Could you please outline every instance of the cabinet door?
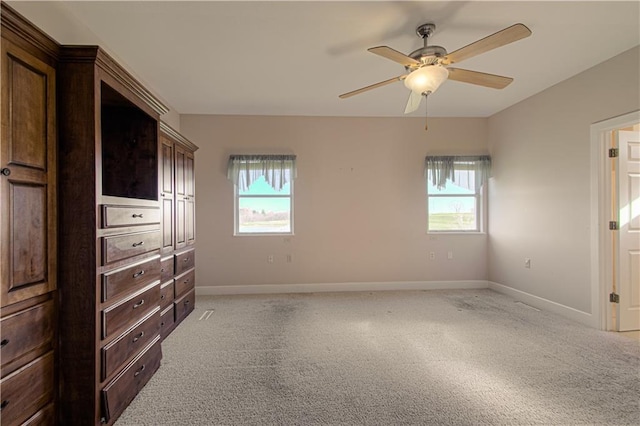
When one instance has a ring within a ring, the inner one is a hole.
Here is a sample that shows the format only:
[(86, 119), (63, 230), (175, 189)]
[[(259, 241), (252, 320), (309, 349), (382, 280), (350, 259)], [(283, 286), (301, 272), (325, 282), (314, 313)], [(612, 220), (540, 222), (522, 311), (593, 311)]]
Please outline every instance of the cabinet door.
[(1, 47), (2, 87), (1, 101), (2, 121), (0, 148), (0, 225), (0, 306), (4, 306), (54, 290), (56, 286), (56, 164), (55, 69), (26, 52), (7, 40), (2, 38)]
[(175, 241), (174, 230), (174, 146), (173, 142), (161, 135), (160, 172), (160, 200), (162, 212), (162, 226), (163, 228), (161, 250), (161, 254), (170, 254), (173, 250)]
[(185, 209), (186, 207), (185, 216), (185, 234), (186, 244), (190, 245), (195, 243), (195, 179), (194, 156), (192, 152), (187, 152), (185, 156), (185, 180), (186, 198)]

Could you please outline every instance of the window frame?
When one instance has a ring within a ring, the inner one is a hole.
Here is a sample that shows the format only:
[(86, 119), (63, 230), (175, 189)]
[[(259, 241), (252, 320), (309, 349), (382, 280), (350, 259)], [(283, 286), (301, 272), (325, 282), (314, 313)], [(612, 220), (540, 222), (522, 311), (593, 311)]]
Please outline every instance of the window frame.
[[(425, 182), (426, 186), (426, 210), (427, 208), (426, 225), (427, 233), (432, 234), (481, 234), (485, 233), (486, 225), (486, 213), (487, 205), (486, 200), (487, 184), (483, 184), (472, 194), (432, 194), (429, 192), (430, 184), (429, 176), (430, 170), (427, 169), (425, 174), (426, 176)], [(461, 198), (463, 197), (475, 199), (475, 229), (429, 229), (430, 215), (429, 206), (431, 197), (436, 198)], [(453, 161), (463, 166), (456, 169), (459, 170), (465, 170), (464, 163), (471, 163), (479, 160), (467, 160), (461, 159)], [(474, 167), (465, 167), (471, 171)], [(478, 176), (474, 176), (474, 179), (478, 179)]]
[[(262, 195), (240, 195), (240, 185), (234, 183), (234, 236), (281, 236), (283, 235), (290, 236), (294, 235), (294, 179), (292, 179), (288, 182), (289, 186), (289, 194), (285, 195), (268, 194)], [(290, 232), (241, 232), (239, 228), (240, 227), (239, 208), (241, 198), (270, 198), (289, 199), (290, 223)]]

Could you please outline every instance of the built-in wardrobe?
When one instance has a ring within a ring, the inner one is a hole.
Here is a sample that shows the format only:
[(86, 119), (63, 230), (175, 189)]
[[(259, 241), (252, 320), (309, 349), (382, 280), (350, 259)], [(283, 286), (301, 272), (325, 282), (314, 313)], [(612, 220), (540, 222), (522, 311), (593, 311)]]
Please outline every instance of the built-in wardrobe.
[(0, 209), (2, 256), (1, 331), (2, 335), (1, 424), (112, 424), (162, 364), (162, 341), (195, 307), (195, 145), (159, 119), (167, 110), (163, 103), (98, 46), (60, 46), (2, 3), (2, 123)]

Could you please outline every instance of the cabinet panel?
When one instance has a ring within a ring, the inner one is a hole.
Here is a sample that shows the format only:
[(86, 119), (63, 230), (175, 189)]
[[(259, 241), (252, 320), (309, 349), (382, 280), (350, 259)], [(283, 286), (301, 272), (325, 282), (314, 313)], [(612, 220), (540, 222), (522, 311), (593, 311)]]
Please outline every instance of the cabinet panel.
[(137, 263), (122, 269), (113, 271), (103, 274), (102, 285), (102, 301), (106, 302), (120, 295), (140, 288), (152, 282), (159, 280), (161, 267), (159, 256), (154, 256), (152, 259)]
[(161, 154), (162, 156), (160, 164), (161, 170), (160, 174), (161, 180), (161, 197), (170, 197), (173, 195), (174, 149), (173, 143), (164, 136), (161, 136)]
[(161, 338), (163, 339), (173, 330), (175, 322), (174, 311), (174, 307), (173, 302), (169, 307), (164, 310), (161, 315)]
[(151, 231), (115, 236), (103, 237), (103, 263), (106, 264), (159, 249), (160, 245), (160, 231)]
[(161, 286), (160, 297), (160, 307), (163, 311), (168, 306), (172, 305), (174, 300), (174, 288), (175, 288), (173, 279), (170, 281), (165, 283)]
[(10, 146), (8, 163), (19, 165), (43, 171), (47, 169), (47, 119), (49, 106), (47, 92), (50, 78), (46, 68), (23, 61), (22, 55), (16, 57), (12, 51), (7, 51), (5, 56), (8, 85), (8, 96), (10, 136)]
[(184, 149), (180, 147), (175, 147), (175, 187), (176, 195), (180, 197), (186, 196), (186, 177), (185, 173), (186, 165), (186, 153)]
[(178, 249), (184, 248), (186, 245), (186, 201), (181, 198), (176, 200), (175, 206), (176, 210), (175, 215), (175, 248)]
[(111, 335), (117, 331), (139, 320), (150, 311), (159, 305), (160, 289), (159, 282), (151, 285), (139, 292), (104, 310), (102, 314), (102, 337), (105, 338)]
[(195, 243), (195, 201), (190, 198), (186, 201), (185, 208), (186, 208), (185, 215), (185, 240), (187, 245), (191, 245)]
[(52, 291), (56, 288), (56, 176), (55, 69), (21, 49), (2, 37), (2, 93), (1, 106), (3, 123), (0, 144), (0, 168), (6, 171), (0, 176), (0, 253), (1, 307)]
[(45, 405), (53, 398), (54, 386), (54, 361), (53, 352), (49, 352), (43, 356), (33, 361), (4, 379), (0, 383), (0, 393), (2, 401), (2, 423), (7, 425), (18, 424), (26, 420), (39, 409)]
[(169, 253), (173, 251), (174, 243), (174, 219), (174, 202), (173, 198), (161, 198), (162, 214), (162, 228), (163, 232), (162, 239), (162, 245), (161, 247), (162, 253)]
[(158, 368), (159, 368), (162, 356), (160, 344), (160, 336), (157, 336), (155, 340), (137, 357), (113, 380), (102, 390), (103, 412), (106, 421), (110, 420), (112, 416), (119, 415), (148, 381)]
[(158, 307), (145, 317), (138, 323), (116, 340), (105, 346), (102, 350), (102, 381), (111, 375), (128, 359), (143, 348), (160, 333), (160, 308)]
[(185, 179), (185, 186), (186, 196), (190, 198), (195, 198), (195, 179), (194, 156), (192, 153), (185, 153), (185, 169), (184, 173)]
[(161, 282), (164, 283), (168, 281), (173, 279), (174, 273), (174, 256), (170, 256), (161, 260)]
[(52, 348), (55, 327), (54, 310), (54, 303), (52, 299), (48, 301), (37, 305), (4, 318), (0, 322), (0, 334), (1, 338), (0, 349), (0, 358), (2, 361), (2, 377), (10, 372), (11, 362), (38, 348), (45, 347)]

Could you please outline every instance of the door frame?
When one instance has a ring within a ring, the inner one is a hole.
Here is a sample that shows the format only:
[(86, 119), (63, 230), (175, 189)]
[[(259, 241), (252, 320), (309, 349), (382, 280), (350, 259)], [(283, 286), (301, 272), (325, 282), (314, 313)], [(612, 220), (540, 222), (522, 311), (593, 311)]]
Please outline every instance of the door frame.
[(608, 221), (611, 196), (611, 179), (609, 168), (607, 150), (607, 136), (613, 131), (640, 123), (640, 110), (632, 112), (600, 121), (591, 125), (591, 177), (590, 181), (591, 195), (591, 219), (590, 223), (591, 257), (591, 300), (592, 326), (602, 330), (615, 330), (615, 325), (612, 320), (612, 312), (611, 305), (608, 300), (609, 289), (607, 283), (608, 276), (611, 272), (611, 249), (609, 229), (605, 225)]

